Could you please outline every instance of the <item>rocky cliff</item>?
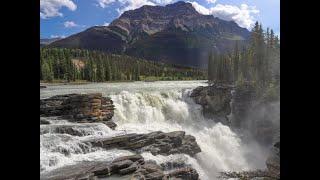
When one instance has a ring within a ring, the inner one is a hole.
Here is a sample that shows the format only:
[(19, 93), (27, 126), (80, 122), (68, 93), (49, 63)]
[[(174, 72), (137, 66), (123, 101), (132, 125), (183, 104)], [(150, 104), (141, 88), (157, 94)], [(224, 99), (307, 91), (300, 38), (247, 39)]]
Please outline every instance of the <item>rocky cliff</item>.
[[(111, 121), (114, 113), (114, 107), (113, 103), (111, 99), (106, 97), (103, 97), (101, 93), (95, 93), (91, 94), (75, 94), (59, 95), (51, 97), (47, 99), (40, 99), (40, 116), (59, 116), (62, 118), (67, 119), (71, 121), (82, 123), (91, 122), (103, 122), (108, 126), (113, 129), (116, 127), (116, 124)], [(47, 122), (42, 121), (43, 124)]]
[(216, 122), (221, 122), (224, 124), (230, 124), (230, 122), (227, 116), (231, 113), (231, 108), (230, 104), (232, 97), (231, 91), (231, 87), (230, 86), (222, 85), (210, 85), (212, 86), (200, 87), (199, 87), (193, 90), (190, 96), (191, 97), (193, 98), (196, 103), (202, 105), (202, 111), (205, 117), (209, 118), (213, 118)]
[(269, 147), (273, 142), (274, 138), (279, 131), (280, 123), (279, 101), (265, 101), (257, 96), (257, 90), (252, 83), (247, 83), (240, 86), (233, 87), (228, 85), (212, 85), (204, 87), (199, 87), (193, 90), (190, 96), (193, 98), (196, 103), (201, 105), (204, 116), (227, 125), (233, 128), (240, 129), (249, 132), (250, 136), (257, 140), (260, 143)]

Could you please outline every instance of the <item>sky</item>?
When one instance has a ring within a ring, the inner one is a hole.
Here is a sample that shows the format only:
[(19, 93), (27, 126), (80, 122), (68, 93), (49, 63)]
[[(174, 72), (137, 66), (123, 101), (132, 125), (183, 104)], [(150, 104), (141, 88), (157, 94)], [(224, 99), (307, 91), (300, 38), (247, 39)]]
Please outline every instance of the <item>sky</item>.
[[(144, 5), (159, 5), (163, 6), (180, 0), (40, 0), (40, 38), (45, 38), (66, 37), (84, 30), (90, 27), (98, 25), (107, 25), (122, 14), (124, 11), (138, 8)], [(210, 14), (214, 16), (228, 21), (233, 20), (240, 26), (250, 30), (255, 21), (258, 21), (262, 23), (264, 29), (268, 27), (274, 30), (275, 33), (280, 36), (280, 0), (185, 0), (183, 1), (190, 2), (197, 11), (202, 14)]]

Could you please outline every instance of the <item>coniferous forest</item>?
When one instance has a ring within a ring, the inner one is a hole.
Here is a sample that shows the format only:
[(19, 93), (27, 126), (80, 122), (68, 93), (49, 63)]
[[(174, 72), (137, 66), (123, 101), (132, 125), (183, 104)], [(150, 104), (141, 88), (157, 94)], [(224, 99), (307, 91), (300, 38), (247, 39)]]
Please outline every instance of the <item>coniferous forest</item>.
[(120, 81), (158, 80), (193, 80), (206, 79), (207, 74), (206, 70), (185, 67), (158, 62), (150, 61), (124, 55), (107, 54), (102, 52), (76, 49), (56, 48), (40, 48), (40, 80), (47, 82), (52, 82), (55, 80), (62, 80), (68, 82), (83, 80), (91, 82)]
[(219, 52), (214, 51), (210, 53), (208, 60), (208, 79), (211, 84), (228, 84), (241, 85), (250, 83), (262, 91), (272, 91), (279, 90), (280, 86), (280, 41), (272, 29), (263, 30), (262, 25), (256, 22), (254, 28), (252, 29), (250, 42), (248, 46), (244, 47), (239, 47), (238, 42), (232, 52), (224, 54), (219, 54)]

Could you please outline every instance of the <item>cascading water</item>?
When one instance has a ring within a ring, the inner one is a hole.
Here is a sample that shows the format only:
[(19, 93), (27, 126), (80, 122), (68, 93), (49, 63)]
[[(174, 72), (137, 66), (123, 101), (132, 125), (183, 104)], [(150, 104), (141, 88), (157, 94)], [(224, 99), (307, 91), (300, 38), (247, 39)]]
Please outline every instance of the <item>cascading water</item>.
[[(196, 137), (197, 142), (201, 148), (202, 152), (193, 157), (183, 154), (178, 154), (167, 156), (158, 155), (154, 157), (149, 151), (141, 154), (147, 160), (153, 160), (159, 163), (171, 161), (183, 162), (191, 165), (198, 171), (201, 179), (208, 180), (215, 179), (220, 171), (233, 171), (250, 170), (260, 168), (264, 168), (264, 156), (263, 151), (256, 147), (254, 152), (248, 150), (250, 145), (244, 144), (237, 134), (227, 126), (215, 122), (202, 116), (201, 107), (193, 102), (189, 95), (192, 89), (198, 86), (205, 85), (203, 81), (182, 81), (180, 82), (162, 82), (146, 83), (142, 82), (128, 83), (104, 83), (73, 86), (68, 85), (64, 86), (51, 86), (41, 92), (42, 99), (56, 94), (100, 92), (111, 97), (116, 108), (113, 120), (118, 125), (116, 130), (112, 130), (105, 126), (99, 123), (79, 125), (73, 127), (80, 129), (84, 136), (74, 136), (63, 134), (55, 134), (52, 129), (60, 125), (70, 125), (74, 124), (66, 121), (49, 120), (53, 125), (41, 125), (41, 131), (45, 132), (40, 135), (40, 151), (41, 167), (43, 171), (49, 171), (58, 167), (83, 161), (111, 160), (120, 156), (132, 154), (131, 152), (122, 150), (104, 150), (97, 148), (92, 148), (80, 143), (84, 139), (110, 136), (114, 136), (125, 133), (146, 133), (154, 131), (160, 131), (167, 132), (181, 130)], [(248, 154), (262, 160), (253, 161), (248, 159)]]

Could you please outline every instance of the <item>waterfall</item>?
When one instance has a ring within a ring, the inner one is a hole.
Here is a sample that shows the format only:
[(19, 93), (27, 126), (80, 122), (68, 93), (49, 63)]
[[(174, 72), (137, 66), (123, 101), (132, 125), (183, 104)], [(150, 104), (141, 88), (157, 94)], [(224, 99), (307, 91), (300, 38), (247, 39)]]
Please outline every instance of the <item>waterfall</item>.
[(106, 137), (114, 136), (125, 133), (146, 133), (154, 131), (161, 131), (166, 132), (182, 130), (195, 137), (202, 151), (193, 157), (183, 154), (178, 154), (167, 156), (159, 155), (155, 156), (147, 152), (141, 154), (147, 160), (151, 160), (161, 163), (169, 161), (180, 161), (193, 166), (198, 172), (202, 180), (212, 180), (222, 171), (237, 171), (264, 168), (264, 160), (253, 161), (248, 158), (248, 154), (257, 158), (264, 158), (263, 152), (257, 145), (253, 151), (250, 144), (244, 144), (240, 137), (227, 126), (220, 123), (215, 123), (214, 120), (204, 118), (201, 112), (201, 106), (194, 103), (189, 96), (192, 89), (204, 83), (196, 81), (186, 82), (181, 82), (129, 83), (99, 84), (92, 84), (73, 87), (53, 87), (54, 91), (50, 91), (50, 87), (43, 93), (43, 97), (58, 94), (79, 92), (83, 93), (92, 92), (96, 90), (101, 92), (111, 97), (116, 108), (113, 121), (118, 125), (114, 131), (99, 123), (85, 124), (74, 128), (80, 128), (84, 136), (74, 136), (63, 134), (56, 134), (49, 128), (59, 125), (69, 125), (74, 123), (63, 121), (49, 120), (55, 124), (47, 125), (41, 125), (40, 129), (46, 133), (40, 134), (40, 150), (41, 168), (45, 171), (49, 171), (58, 167), (83, 161), (105, 160), (110, 161), (115, 158), (120, 156), (132, 154), (132, 152), (121, 150), (109, 150), (95, 149), (81, 144), (81, 140), (88, 138)]

